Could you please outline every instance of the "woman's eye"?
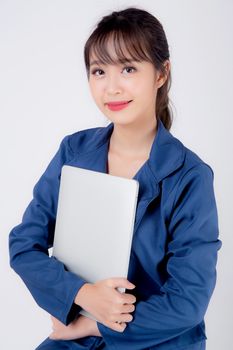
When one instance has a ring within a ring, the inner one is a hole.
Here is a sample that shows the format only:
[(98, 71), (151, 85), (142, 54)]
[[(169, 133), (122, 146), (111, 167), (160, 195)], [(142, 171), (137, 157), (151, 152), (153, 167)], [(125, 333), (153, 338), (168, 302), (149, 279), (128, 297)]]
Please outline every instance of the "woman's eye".
[(123, 71), (124, 69), (129, 70), (135, 70), (135, 68), (134, 67), (126, 66), (128, 67), (124, 67)]
[[(93, 75), (96, 75), (96, 72), (104, 72), (100, 69), (94, 69), (92, 72)], [(100, 73), (100, 75), (101, 75), (101, 74)]]

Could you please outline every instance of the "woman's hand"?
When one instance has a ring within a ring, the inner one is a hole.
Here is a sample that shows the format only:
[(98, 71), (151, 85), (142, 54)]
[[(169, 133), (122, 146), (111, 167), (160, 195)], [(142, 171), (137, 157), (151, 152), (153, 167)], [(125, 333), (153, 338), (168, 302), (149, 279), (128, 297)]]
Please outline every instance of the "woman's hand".
[(120, 278), (114, 277), (107, 279), (101, 280), (94, 283), (86, 283), (80, 288), (78, 293), (75, 298), (75, 303), (94, 316), (97, 321), (117, 332), (123, 332), (126, 327), (127, 323), (132, 321), (133, 317), (130, 313), (135, 311), (135, 306), (132, 304), (136, 302), (136, 298), (134, 295), (127, 293), (122, 293), (115, 288), (121, 287), (129, 289), (135, 288), (135, 285), (130, 282), (125, 278)]
[(82, 315), (79, 316), (79, 317), (68, 325), (66, 326), (61, 322), (59, 320), (52, 316), (50, 316), (52, 321), (52, 327), (53, 331), (49, 336), (50, 339), (57, 340), (69, 340), (76, 339), (88, 336), (102, 336), (99, 331), (97, 326), (97, 322), (96, 321)]

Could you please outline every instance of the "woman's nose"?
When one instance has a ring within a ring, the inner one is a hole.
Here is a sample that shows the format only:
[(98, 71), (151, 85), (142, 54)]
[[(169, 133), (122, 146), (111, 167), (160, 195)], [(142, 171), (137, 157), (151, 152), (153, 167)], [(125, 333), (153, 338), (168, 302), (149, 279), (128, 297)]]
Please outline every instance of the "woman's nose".
[(106, 89), (109, 94), (115, 94), (116, 92), (120, 92), (122, 91), (121, 80), (120, 82), (120, 77), (115, 74), (110, 76), (106, 79)]

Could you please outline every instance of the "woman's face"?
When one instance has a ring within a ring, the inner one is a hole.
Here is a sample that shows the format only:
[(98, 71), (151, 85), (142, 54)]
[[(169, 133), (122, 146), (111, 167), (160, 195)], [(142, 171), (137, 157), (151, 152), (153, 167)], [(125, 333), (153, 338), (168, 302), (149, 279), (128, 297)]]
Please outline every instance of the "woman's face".
[[(97, 106), (108, 119), (117, 124), (141, 123), (150, 122), (155, 120), (155, 109), (156, 97), (158, 88), (162, 86), (165, 80), (154, 67), (152, 63), (145, 61), (136, 62), (134, 61), (124, 64), (100, 64), (96, 63), (92, 64), (96, 59), (95, 55), (91, 55), (90, 60), (90, 69), (89, 84), (91, 93)], [(116, 101), (131, 101), (125, 108), (118, 110), (111, 110), (107, 103)]]

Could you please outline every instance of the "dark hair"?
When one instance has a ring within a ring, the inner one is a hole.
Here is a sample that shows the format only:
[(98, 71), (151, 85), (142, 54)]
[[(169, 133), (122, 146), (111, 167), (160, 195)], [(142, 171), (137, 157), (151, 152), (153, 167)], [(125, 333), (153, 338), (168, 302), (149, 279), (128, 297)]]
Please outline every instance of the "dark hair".
[[(94, 30), (86, 42), (84, 49), (84, 58), (88, 79), (90, 74), (90, 53), (93, 52), (101, 63), (116, 63), (110, 56), (107, 50), (107, 44), (109, 37), (113, 36), (113, 42), (118, 61), (118, 63), (123, 63), (127, 62), (127, 57), (125, 57), (122, 47), (122, 43), (130, 55), (133, 59), (138, 61), (145, 60), (150, 62), (154, 65), (155, 69), (165, 74), (165, 69), (163, 63), (170, 58), (168, 45), (165, 33), (161, 24), (152, 14), (142, 9), (132, 7), (119, 11), (115, 11), (110, 14), (103, 17)], [(158, 89), (156, 105), (156, 117), (162, 121), (166, 129), (170, 130), (173, 116), (169, 103), (170, 102), (168, 94), (171, 83), (171, 74), (169, 69), (165, 83)]]

